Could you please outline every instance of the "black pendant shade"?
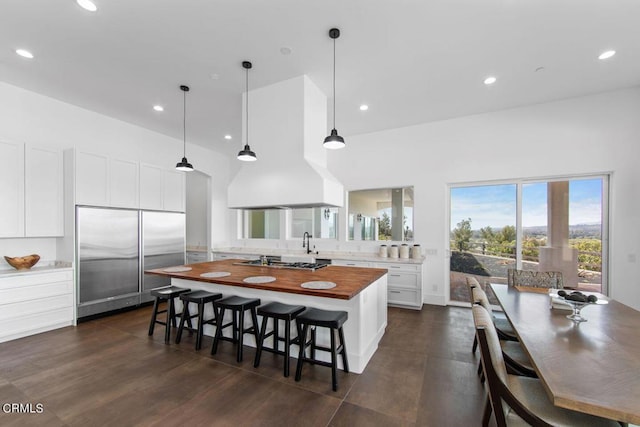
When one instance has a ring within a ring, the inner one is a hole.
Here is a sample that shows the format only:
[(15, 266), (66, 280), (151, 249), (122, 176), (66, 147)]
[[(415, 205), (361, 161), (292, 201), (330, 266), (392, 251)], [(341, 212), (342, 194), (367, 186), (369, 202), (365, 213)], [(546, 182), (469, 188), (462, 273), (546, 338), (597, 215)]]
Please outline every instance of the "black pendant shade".
[(182, 171), (193, 171), (193, 166), (188, 161), (186, 157), (183, 157), (181, 161), (180, 162), (176, 164), (176, 169)]
[(252, 63), (248, 61), (243, 61), (242, 64), (246, 71), (246, 103), (245, 101), (246, 112), (245, 125), (246, 123), (245, 140), (246, 142), (243, 149), (238, 153), (237, 158), (239, 160), (249, 162), (256, 161), (257, 159), (256, 155), (251, 149), (249, 143), (249, 134), (248, 130), (249, 116), (249, 107), (248, 109), (249, 101), (248, 72), (252, 67)]
[(336, 129), (332, 129), (331, 134), (325, 138), (323, 144), (325, 148), (332, 149), (336, 149), (343, 148), (345, 145), (344, 138), (339, 135), (338, 134)]
[(254, 152), (253, 152), (248, 144), (246, 144), (243, 149), (239, 152), (237, 158), (242, 161), (255, 161), (258, 159), (257, 158)]
[(339, 135), (335, 127), (336, 98), (335, 93), (335, 68), (336, 70), (335, 61), (335, 41), (340, 35), (340, 30), (336, 28), (332, 28), (329, 32), (330, 39), (333, 39), (334, 44), (333, 49), (333, 128), (330, 135), (325, 138), (323, 144), (325, 148), (330, 149), (339, 149), (345, 147), (344, 138)]
[(185, 85), (181, 85), (180, 88), (183, 92), (183, 157), (181, 161), (176, 164), (176, 170), (189, 172), (194, 170), (193, 166), (188, 161), (186, 157), (186, 94), (189, 90), (189, 87)]

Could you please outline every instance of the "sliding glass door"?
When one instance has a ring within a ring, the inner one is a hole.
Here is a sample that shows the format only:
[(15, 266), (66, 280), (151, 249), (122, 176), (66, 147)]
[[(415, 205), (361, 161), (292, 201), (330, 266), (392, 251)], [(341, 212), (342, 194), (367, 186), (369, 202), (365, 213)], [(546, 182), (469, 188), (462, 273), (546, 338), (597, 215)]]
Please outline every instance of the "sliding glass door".
[(590, 176), (538, 181), (522, 181), (494, 184), (450, 186), (450, 301), (469, 302), (469, 297), (466, 287), (466, 275), (473, 275), (482, 283), (507, 283), (507, 269), (512, 268), (539, 271), (562, 271), (565, 287), (606, 293), (606, 229), (608, 190), (608, 176)]

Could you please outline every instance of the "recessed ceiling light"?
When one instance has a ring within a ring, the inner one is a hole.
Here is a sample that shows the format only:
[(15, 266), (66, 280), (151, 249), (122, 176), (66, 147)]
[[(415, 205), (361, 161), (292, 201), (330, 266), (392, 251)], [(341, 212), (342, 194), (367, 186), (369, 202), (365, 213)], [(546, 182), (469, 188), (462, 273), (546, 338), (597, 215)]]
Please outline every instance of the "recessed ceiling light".
[(22, 57), (29, 59), (33, 59), (34, 57), (34, 56), (30, 51), (23, 49), (16, 49), (15, 53)]
[(486, 85), (490, 85), (494, 84), (497, 80), (496, 77), (490, 76), (491, 77), (487, 77), (484, 81), (485, 86)]
[(154, 105), (153, 108), (155, 111), (160, 112), (164, 111), (164, 107), (160, 105)]
[(227, 135), (224, 136), (224, 139), (229, 140), (233, 139), (232, 138), (232, 136), (227, 134)]
[(613, 57), (616, 53), (616, 51), (614, 50), (609, 50), (604, 52), (599, 55), (598, 59), (602, 60), (607, 59)]
[(360, 105), (359, 109), (362, 111), (367, 111), (369, 109), (368, 105), (364, 104)]
[(77, 4), (87, 11), (94, 12), (97, 10), (97, 6), (90, 0), (76, 0)]

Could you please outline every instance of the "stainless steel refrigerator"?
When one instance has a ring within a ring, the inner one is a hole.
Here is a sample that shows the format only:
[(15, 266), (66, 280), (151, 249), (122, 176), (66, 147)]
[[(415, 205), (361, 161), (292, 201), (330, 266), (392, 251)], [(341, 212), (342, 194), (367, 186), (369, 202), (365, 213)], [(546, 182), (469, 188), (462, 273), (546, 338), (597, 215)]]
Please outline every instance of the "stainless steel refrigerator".
[(149, 300), (148, 289), (169, 284), (168, 279), (144, 275), (143, 270), (183, 264), (185, 260), (185, 215), (181, 213), (146, 211), (89, 207), (76, 207), (76, 239), (78, 298), (78, 318), (136, 305)]

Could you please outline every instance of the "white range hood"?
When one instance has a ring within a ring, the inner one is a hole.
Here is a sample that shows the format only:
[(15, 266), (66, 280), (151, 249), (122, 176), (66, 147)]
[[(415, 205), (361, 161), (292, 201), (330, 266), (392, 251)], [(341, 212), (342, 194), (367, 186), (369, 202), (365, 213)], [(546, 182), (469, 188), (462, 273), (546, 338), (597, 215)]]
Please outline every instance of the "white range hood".
[(300, 76), (295, 78), (251, 91), (249, 97), (249, 144), (259, 159), (255, 162), (243, 163), (228, 187), (228, 207), (248, 209), (343, 206), (344, 188), (326, 168), (326, 149), (322, 146), (327, 130), (327, 98), (307, 76)]

